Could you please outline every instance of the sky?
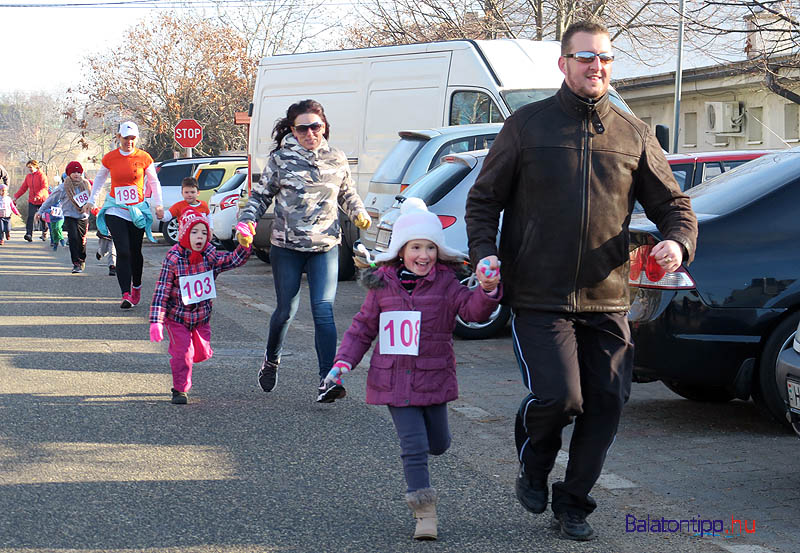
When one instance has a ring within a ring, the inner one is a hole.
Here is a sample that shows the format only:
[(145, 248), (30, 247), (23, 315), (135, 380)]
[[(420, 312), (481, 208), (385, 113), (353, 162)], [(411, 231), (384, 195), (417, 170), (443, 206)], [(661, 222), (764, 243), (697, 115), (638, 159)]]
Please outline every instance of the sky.
[(80, 82), (82, 70), (81, 63), (88, 55), (102, 52), (119, 44), (123, 31), (147, 15), (148, 10), (139, 8), (122, 9), (84, 8), (18, 8), (0, 7), (0, 36), (2, 40), (0, 51), (0, 93), (7, 93), (18, 90), (27, 92), (42, 91), (62, 94), (69, 86), (75, 86)]
[[(82, 63), (88, 55), (102, 53), (120, 45), (124, 31), (150, 14), (150, 10), (143, 8), (100, 8), (2, 7), (14, 3), (21, 3), (27, 0), (0, 0), (0, 36), (3, 42), (0, 57), (0, 95), (14, 91), (33, 92), (47, 92), (62, 96), (67, 88), (76, 86), (82, 78)], [(639, 66), (619, 57), (614, 66), (614, 78), (669, 72), (675, 69), (676, 52), (668, 52), (657, 68)], [(687, 51), (684, 55), (684, 69), (710, 64)], [(28, 0), (34, 3), (53, 3), (65, 0)], [(68, 0), (74, 2), (90, 2), (93, 0)]]

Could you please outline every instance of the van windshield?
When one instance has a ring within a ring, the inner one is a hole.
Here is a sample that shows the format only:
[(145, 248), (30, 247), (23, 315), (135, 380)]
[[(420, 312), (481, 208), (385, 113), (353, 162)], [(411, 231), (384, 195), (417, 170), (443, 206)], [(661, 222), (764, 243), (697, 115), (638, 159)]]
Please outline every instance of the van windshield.
[(217, 193), (227, 192), (232, 191), (238, 188), (244, 181), (246, 177), (246, 173), (236, 173), (223, 184), (217, 191)]
[(509, 108), (512, 113), (527, 104), (548, 98), (556, 93), (558, 89), (520, 89), (518, 90), (507, 90), (500, 92)]
[(403, 137), (392, 149), (386, 156), (378, 167), (370, 181), (385, 184), (400, 184), (411, 162), (427, 140), (419, 137)]

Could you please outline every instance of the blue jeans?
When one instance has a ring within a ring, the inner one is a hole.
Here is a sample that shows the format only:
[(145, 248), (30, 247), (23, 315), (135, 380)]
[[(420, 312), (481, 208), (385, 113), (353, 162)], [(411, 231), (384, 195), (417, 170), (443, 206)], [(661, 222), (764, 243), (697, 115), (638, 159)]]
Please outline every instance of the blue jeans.
[(269, 249), (276, 294), (277, 306), (271, 317), (266, 353), (266, 359), (279, 363), (287, 331), (298, 309), (301, 279), (304, 268), (307, 275), (312, 312), (315, 328), (315, 345), (321, 377), (325, 377), (333, 364), (337, 342), (337, 334), (333, 313), (333, 305), (337, 289), (338, 273), (338, 247), (325, 252), (304, 252), (273, 246)]
[(407, 491), (411, 492), (430, 487), (430, 479), (428, 465), (428, 455), (441, 455), (450, 447), (451, 439), (448, 422), (447, 403), (426, 406), (388, 407), (396, 428), (401, 447), (401, 455), (407, 486)]

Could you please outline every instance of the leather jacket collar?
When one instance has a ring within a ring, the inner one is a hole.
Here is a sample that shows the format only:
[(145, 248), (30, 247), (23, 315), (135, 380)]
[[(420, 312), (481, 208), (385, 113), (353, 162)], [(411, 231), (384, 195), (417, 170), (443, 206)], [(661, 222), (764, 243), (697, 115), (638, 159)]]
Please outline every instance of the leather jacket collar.
[(595, 133), (602, 134), (606, 128), (602, 121), (611, 110), (611, 104), (608, 93), (596, 100), (588, 100), (577, 95), (564, 82), (556, 95), (559, 104), (567, 115), (571, 118), (577, 121), (583, 121), (590, 117)]

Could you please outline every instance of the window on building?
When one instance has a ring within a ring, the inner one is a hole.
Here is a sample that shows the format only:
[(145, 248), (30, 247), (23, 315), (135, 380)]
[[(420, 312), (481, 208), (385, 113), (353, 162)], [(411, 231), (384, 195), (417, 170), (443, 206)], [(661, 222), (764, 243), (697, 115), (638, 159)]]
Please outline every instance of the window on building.
[(751, 107), (747, 109), (746, 126), (747, 124), (747, 142), (750, 144), (761, 144), (763, 141), (763, 107)]
[(688, 112), (684, 114), (684, 134), (683, 147), (697, 147), (697, 112)]
[(788, 141), (796, 141), (800, 140), (800, 105), (794, 103), (784, 104), (784, 139)]

